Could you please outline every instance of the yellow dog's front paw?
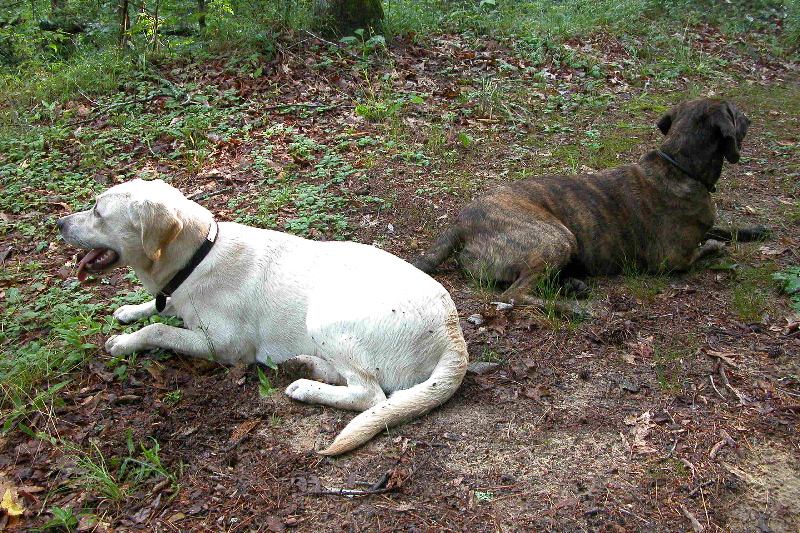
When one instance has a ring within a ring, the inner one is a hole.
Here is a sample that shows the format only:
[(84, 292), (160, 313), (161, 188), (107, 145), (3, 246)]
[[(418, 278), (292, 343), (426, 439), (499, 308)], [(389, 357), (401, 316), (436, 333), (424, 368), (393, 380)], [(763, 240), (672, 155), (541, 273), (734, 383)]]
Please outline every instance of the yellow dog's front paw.
[(133, 334), (122, 334), (118, 335), (114, 335), (108, 338), (104, 346), (106, 351), (113, 356), (117, 357), (127, 355), (139, 349), (139, 346), (132, 341)]
[(308, 403), (313, 403), (312, 400), (316, 398), (320, 384), (316, 382), (306, 379), (300, 379), (291, 383), (285, 390), (285, 394), (291, 398), (298, 401)]

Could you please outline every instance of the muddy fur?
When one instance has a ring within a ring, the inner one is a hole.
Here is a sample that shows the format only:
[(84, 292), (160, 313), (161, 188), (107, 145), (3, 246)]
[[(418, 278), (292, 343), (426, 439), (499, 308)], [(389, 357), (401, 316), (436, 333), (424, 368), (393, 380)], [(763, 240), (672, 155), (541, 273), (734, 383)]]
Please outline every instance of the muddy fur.
[(682, 102), (669, 110), (656, 124), (665, 136), (660, 150), (675, 161), (669, 161), (656, 150), (647, 153), (635, 164), (624, 165), (586, 175), (550, 176), (521, 180), (497, 188), (462, 209), (456, 221), (414, 265), (429, 273), (454, 253), (461, 266), (478, 279), (511, 285), (502, 296), (509, 300), (521, 299), (543, 273), (556, 271), (594, 275), (615, 274), (629, 267), (652, 273), (687, 269), (700, 255), (698, 245), (707, 238), (750, 240), (763, 236), (767, 230), (761, 227), (736, 229), (713, 228), (715, 213), (710, 193), (720, 176), (724, 159), (736, 164), (750, 121), (733, 103), (717, 99), (696, 99)]

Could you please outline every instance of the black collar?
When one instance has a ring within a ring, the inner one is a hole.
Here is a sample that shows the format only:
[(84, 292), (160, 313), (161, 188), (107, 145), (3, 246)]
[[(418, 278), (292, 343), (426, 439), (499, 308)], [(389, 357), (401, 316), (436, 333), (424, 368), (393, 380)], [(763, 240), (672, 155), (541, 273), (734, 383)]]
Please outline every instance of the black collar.
[(658, 150), (658, 154), (663, 158), (685, 174), (689, 177), (701, 183), (706, 187), (709, 192), (713, 192), (716, 190), (715, 186), (709, 186), (704, 183), (698, 176), (676, 161), (676, 160), (669, 156), (661, 150)]
[(218, 227), (216, 222), (212, 221), (207, 237), (204, 241), (198, 248), (187, 264), (179, 271), (172, 278), (156, 296), (156, 310), (161, 313), (166, 305), (166, 298), (172, 294), (191, 274), (197, 266), (201, 263), (213, 246), (217, 237)]

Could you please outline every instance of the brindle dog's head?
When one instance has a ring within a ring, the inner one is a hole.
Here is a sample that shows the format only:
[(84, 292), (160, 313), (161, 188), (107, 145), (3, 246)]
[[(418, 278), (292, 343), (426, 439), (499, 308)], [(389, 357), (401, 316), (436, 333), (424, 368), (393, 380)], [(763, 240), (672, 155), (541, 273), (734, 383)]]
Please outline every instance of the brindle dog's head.
[(750, 120), (736, 108), (733, 103), (718, 99), (703, 98), (681, 102), (670, 109), (657, 123), (660, 130), (666, 136), (661, 147), (662, 151), (685, 165), (710, 189), (715, 185), (720, 175), (724, 157), (731, 163), (737, 163), (740, 158), (741, 144), (749, 128)]

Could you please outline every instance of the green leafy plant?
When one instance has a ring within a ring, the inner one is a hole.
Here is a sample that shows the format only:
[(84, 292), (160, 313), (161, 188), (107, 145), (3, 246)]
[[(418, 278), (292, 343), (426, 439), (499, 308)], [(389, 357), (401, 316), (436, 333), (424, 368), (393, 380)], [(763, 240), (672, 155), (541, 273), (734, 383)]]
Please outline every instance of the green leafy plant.
[(164, 397), (164, 403), (171, 407), (179, 403), (182, 397), (182, 391), (179, 389), (167, 393)]
[(488, 491), (477, 491), (476, 489), (475, 493), (475, 497), (478, 501), (485, 502), (490, 502), (494, 500), (494, 496), (492, 492)]
[[(257, 367), (257, 372), (259, 383), (258, 389), (261, 397), (266, 398), (270, 397), (277, 389), (277, 388), (272, 387), (271, 383), (268, 377), (263, 372), (260, 367)], [(276, 371), (277, 367), (269, 358), (265, 364), (270, 368)]]
[(346, 36), (340, 39), (340, 43), (355, 45), (359, 47), (363, 60), (366, 60), (369, 54), (378, 50), (386, 49), (386, 41), (385, 37), (379, 34), (372, 35), (368, 38), (364, 29), (360, 28), (353, 31), (354, 35), (350, 36)]
[(142, 443), (139, 444), (141, 455), (140, 459), (133, 457), (136, 452), (136, 448), (133, 443), (132, 439), (132, 435), (128, 434), (127, 443), (130, 456), (124, 459), (120, 466), (119, 473), (119, 477), (134, 486), (138, 486), (145, 481), (153, 478), (162, 479), (168, 479), (172, 484), (176, 483), (180, 473), (175, 473), (167, 469), (162, 462), (160, 455), (161, 445), (156, 439), (151, 437), (152, 442), (152, 446), (149, 448)]
[(54, 506), (49, 510), (53, 517), (43, 528), (38, 531), (53, 530), (59, 530), (71, 533), (77, 530), (79, 519), (81, 515), (75, 513), (74, 509), (70, 508), (63, 509), (57, 506)]
[(789, 267), (783, 272), (774, 273), (772, 277), (780, 283), (780, 287), (782, 292), (788, 295), (793, 307), (798, 310), (800, 310), (800, 267)]

